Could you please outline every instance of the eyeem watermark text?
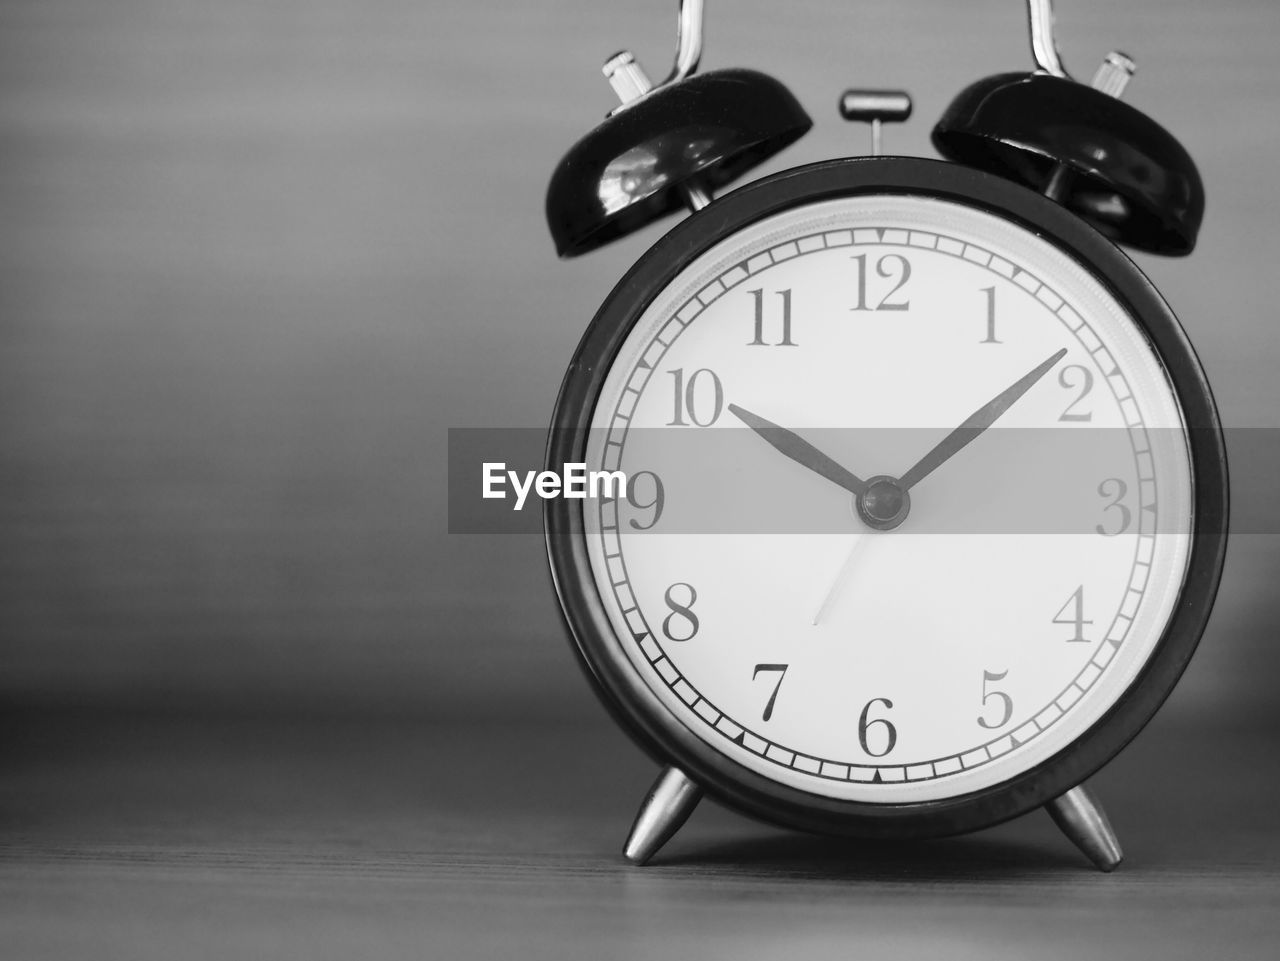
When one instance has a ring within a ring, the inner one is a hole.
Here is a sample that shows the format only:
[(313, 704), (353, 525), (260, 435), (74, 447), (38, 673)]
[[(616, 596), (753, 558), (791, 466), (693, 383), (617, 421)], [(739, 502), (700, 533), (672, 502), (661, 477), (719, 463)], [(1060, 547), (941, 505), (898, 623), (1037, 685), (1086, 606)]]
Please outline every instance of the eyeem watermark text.
[(483, 498), (488, 499), (506, 499), (508, 495), (508, 483), (515, 496), (514, 510), (521, 511), (530, 492), (545, 500), (561, 497), (569, 499), (604, 498), (625, 498), (627, 479), (623, 471), (587, 471), (585, 463), (564, 463), (563, 475), (552, 471), (525, 471), (522, 476), (518, 471), (506, 470), (506, 462), (483, 462)]

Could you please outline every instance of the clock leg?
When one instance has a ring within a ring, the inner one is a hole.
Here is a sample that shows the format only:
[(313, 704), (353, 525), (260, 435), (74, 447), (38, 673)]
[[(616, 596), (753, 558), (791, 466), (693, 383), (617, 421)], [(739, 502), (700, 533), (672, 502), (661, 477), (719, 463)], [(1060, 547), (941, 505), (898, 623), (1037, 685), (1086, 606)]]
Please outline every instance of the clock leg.
[(654, 783), (641, 806), (624, 847), (625, 858), (638, 865), (643, 865), (674, 835), (687, 819), (702, 796), (702, 789), (675, 766), (666, 766)]
[(1122, 861), (1122, 852), (1117, 838), (1100, 803), (1083, 783), (1045, 805), (1048, 813), (1063, 832), (1101, 871), (1110, 872)]

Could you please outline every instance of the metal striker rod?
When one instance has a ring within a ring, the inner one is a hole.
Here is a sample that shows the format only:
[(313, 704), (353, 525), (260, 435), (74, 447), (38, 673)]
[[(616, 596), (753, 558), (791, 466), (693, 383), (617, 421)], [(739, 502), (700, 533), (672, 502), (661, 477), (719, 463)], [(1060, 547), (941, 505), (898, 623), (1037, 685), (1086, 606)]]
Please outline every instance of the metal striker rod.
[[(1105, 57), (1090, 84), (1096, 90), (1119, 99), (1136, 71), (1136, 63), (1130, 56), (1118, 51), (1111, 51)], [(1043, 191), (1044, 195), (1055, 202), (1062, 202), (1066, 195), (1073, 173), (1067, 164), (1058, 164), (1054, 169)]]
[[(653, 83), (630, 51), (624, 50), (608, 59), (601, 69), (619, 98), (623, 107), (641, 98), (654, 89)], [(705, 188), (693, 181), (686, 181), (676, 185), (676, 189), (691, 212), (697, 212), (710, 204), (713, 198)], [(672, 76), (680, 72), (680, 59)], [(697, 60), (695, 56), (690, 70), (696, 66)], [(700, 50), (700, 28), (699, 24), (698, 46)], [(682, 29), (681, 37), (686, 36)]]
[(680, 193), (686, 205), (690, 208), (691, 212), (696, 212), (708, 206), (712, 201), (711, 195), (694, 181), (687, 181), (677, 185), (677, 189)]
[[(1054, 21), (1052, 0), (1028, 0), (1029, 38), (1036, 70), (1040, 73), (1066, 80), (1073, 80), (1063, 64), (1054, 37)], [(1107, 54), (1091, 82), (1094, 89), (1119, 99), (1137, 68), (1134, 60), (1122, 52), (1113, 51)], [(1067, 164), (1057, 164), (1053, 170), (1043, 190), (1043, 195), (1056, 202), (1062, 202), (1066, 196), (1073, 174)]]

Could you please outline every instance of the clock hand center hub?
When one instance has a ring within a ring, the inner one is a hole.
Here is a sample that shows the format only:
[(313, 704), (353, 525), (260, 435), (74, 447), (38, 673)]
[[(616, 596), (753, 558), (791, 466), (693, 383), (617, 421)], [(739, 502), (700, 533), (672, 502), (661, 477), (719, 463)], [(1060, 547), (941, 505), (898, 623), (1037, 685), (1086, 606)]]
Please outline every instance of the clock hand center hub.
[(910, 494), (897, 479), (886, 475), (879, 475), (868, 480), (865, 490), (854, 498), (855, 512), (860, 519), (870, 527), (884, 531), (891, 530), (901, 525), (909, 514), (911, 502)]

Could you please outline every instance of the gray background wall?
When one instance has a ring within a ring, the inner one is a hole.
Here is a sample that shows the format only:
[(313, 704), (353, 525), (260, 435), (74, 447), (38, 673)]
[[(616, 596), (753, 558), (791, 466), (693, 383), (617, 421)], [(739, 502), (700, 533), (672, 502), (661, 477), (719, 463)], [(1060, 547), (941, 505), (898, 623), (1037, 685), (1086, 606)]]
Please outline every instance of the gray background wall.
[[(566, 362), (596, 304), (664, 225), (578, 261), (557, 263), (542, 221), (543, 189), (558, 156), (613, 104), (598, 63), (624, 45), (662, 75), (674, 44), (674, 3), (477, 3), (394, 0), (34, 1), (0, 3), (0, 697), (9, 705), (168, 710), (428, 713), (464, 717), (542, 714), (600, 718), (563, 642), (538, 538), (448, 535), (445, 494), (447, 428), (544, 425)], [(1140, 61), (1129, 99), (1174, 130), (1200, 163), (1210, 198), (1200, 249), (1187, 261), (1139, 259), (1182, 317), (1203, 358), (1228, 426), (1280, 426), (1275, 248), (1279, 6), (1263, 0), (1059, 0), (1060, 40), (1066, 63), (1087, 78), (1106, 49), (1124, 48)], [(990, 72), (1030, 67), (1019, 0), (866, 0), (844, 3), (710, 0), (705, 67), (751, 65), (784, 79), (816, 118), (816, 129), (766, 170), (865, 150), (865, 135), (837, 119), (835, 100), (845, 85), (905, 86), (916, 96), (916, 119), (886, 135), (893, 152), (929, 155), (929, 126), (960, 86)], [(1236, 536), (1215, 621), (1169, 713), (1188, 722), (1271, 719), (1271, 676), (1279, 666), (1280, 537)], [(1256, 516), (1270, 511), (1272, 461), (1236, 449), (1238, 498)]]

